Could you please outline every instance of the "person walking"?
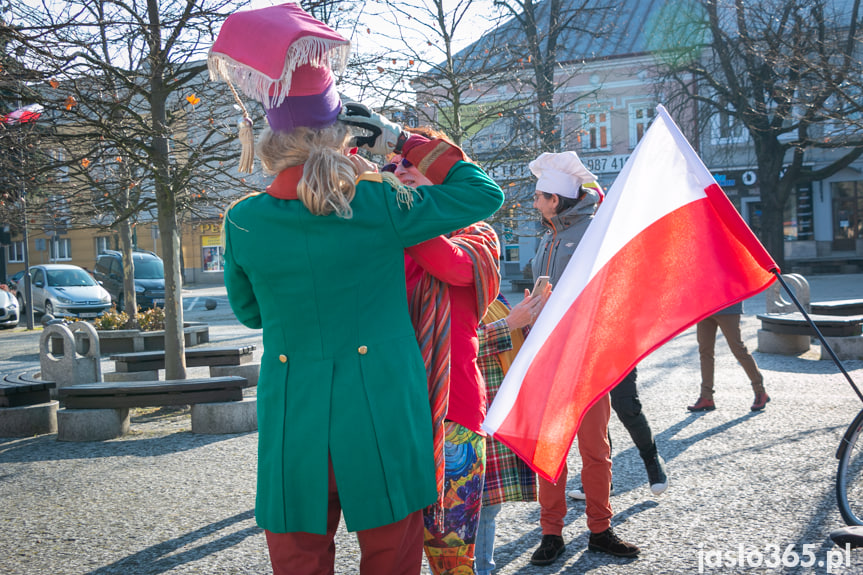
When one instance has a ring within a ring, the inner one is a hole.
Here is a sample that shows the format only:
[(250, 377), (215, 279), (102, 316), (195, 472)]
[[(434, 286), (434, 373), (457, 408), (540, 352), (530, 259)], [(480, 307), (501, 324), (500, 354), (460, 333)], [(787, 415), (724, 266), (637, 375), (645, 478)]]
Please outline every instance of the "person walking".
[(721, 330), (732, 353), (742, 367), (750, 381), (754, 394), (754, 400), (750, 411), (762, 411), (770, 399), (764, 388), (764, 378), (751, 354), (742, 339), (740, 321), (744, 308), (742, 300), (698, 322), (696, 329), (701, 371), (701, 388), (698, 400), (686, 408), (693, 413), (715, 410), (714, 391), (715, 344), (717, 328)]
[[(560, 153), (544, 153), (528, 165), (537, 180), (533, 206), (540, 212), (546, 230), (540, 241), (532, 266), (535, 281), (540, 275), (549, 276), (552, 285), (556, 285), (585, 232), (602, 197), (595, 176), (585, 168), (575, 152), (569, 151)], [(608, 442), (608, 423), (611, 409), (609, 397), (605, 394), (586, 412), (577, 433), (578, 448), (582, 459), (582, 483), (585, 493), (587, 524), (590, 533), (588, 549), (631, 558), (639, 554), (638, 547), (619, 538), (611, 526), (612, 509), (610, 504), (611, 472), (610, 446)], [(530, 559), (533, 565), (550, 565), (566, 550), (562, 535), (567, 507), (566, 491), (567, 467), (565, 464), (556, 484), (541, 478), (539, 482), (540, 521), (542, 529), (542, 541)]]
[(258, 154), (266, 171), (277, 175), (266, 191), (237, 200), (224, 215), (225, 281), (231, 309), (244, 326), (263, 330), (264, 351), (258, 384), (258, 472), (255, 518), (264, 531), (275, 575), (334, 573), (334, 537), (342, 513), (348, 530), (357, 532), (361, 551), (359, 570), (361, 574), (420, 574), (422, 554), (422, 509), (437, 501), (431, 419), (425, 370), (407, 308), (404, 263), (404, 248), (466, 226), (495, 212), (505, 199), (500, 187), (477, 166), (464, 160), (460, 149), (441, 142), (433, 159), (426, 156), (431, 150), (414, 150), (412, 161), (433, 163), (443, 183), (416, 193), (349, 150), (358, 143), (377, 155), (399, 150), (409, 139), (400, 127), (361, 106), (342, 107), (329, 66), (346, 59), (349, 42), (292, 3), (235, 13), (226, 20), (210, 53), (211, 67), (238, 89), (263, 101), (269, 126), (260, 139)]

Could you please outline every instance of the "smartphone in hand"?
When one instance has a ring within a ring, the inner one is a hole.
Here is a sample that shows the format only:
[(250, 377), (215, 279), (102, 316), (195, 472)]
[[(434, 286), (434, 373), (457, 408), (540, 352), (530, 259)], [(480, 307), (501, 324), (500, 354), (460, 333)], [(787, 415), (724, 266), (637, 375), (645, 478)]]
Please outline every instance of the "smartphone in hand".
[(539, 276), (536, 281), (532, 292), (531, 293), (531, 297), (537, 297), (541, 296), (549, 282), (549, 276)]

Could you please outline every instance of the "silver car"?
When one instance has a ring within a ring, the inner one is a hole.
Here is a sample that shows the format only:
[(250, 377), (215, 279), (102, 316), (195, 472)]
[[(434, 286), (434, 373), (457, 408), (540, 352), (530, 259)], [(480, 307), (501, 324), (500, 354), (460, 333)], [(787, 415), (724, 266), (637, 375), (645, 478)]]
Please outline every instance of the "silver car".
[(19, 318), (18, 303), (14, 294), (10, 291), (0, 289), (0, 327), (14, 327), (18, 324)]
[[(59, 317), (94, 318), (111, 308), (110, 294), (85, 270), (77, 266), (65, 264), (46, 264), (30, 267), (33, 311)], [(19, 280), (18, 300), (23, 310), (25, 304), (24, 282)]]

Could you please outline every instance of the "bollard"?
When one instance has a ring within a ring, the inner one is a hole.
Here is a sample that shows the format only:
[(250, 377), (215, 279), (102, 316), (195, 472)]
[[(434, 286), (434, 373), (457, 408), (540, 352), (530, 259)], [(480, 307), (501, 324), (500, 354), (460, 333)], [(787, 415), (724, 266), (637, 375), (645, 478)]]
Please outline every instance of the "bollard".
[[(92, 383), (101, 381), (100, 348), (98, 334), (93, 326), (85, 322), (76, 322), (70, 325), (56, 324), (46, 325), (40, 338), (40, 363), (42, 379), (56, 382), (57, 388), (82, 383)], [(56, 352), (58, 343), (62, 343), (62, 355)]]
[[(799, 311), (792, 301), (785, 299), (785, 295), (779, 282), (774, 282), (765, 292), (766, 313), (790, 313)], [(808, 314), (810, 310), (810, 300), (811, 300), (809, 283), (804, 276), (797, 274), (782, 274), (782, 278), (794, 291), (795, 295)]]

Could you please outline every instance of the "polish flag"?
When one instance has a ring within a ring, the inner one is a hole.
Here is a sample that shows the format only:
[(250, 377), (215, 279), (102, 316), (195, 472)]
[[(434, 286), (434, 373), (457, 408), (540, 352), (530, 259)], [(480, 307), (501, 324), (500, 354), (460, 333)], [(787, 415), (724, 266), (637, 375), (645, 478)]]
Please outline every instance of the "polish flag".
[(735, 209), (663, 107), (659, 105), (656, 118), (618, 176), (573, 255), (545, 307), (510, 368), (483, 424), (483, 429), (508, 446), (544, 478), (554, 481), (559, 477), (585, 411), (622, 380), (638, 362), (680, 332), (717, 311), (766, 289), (774, 280), (778, 267)]

